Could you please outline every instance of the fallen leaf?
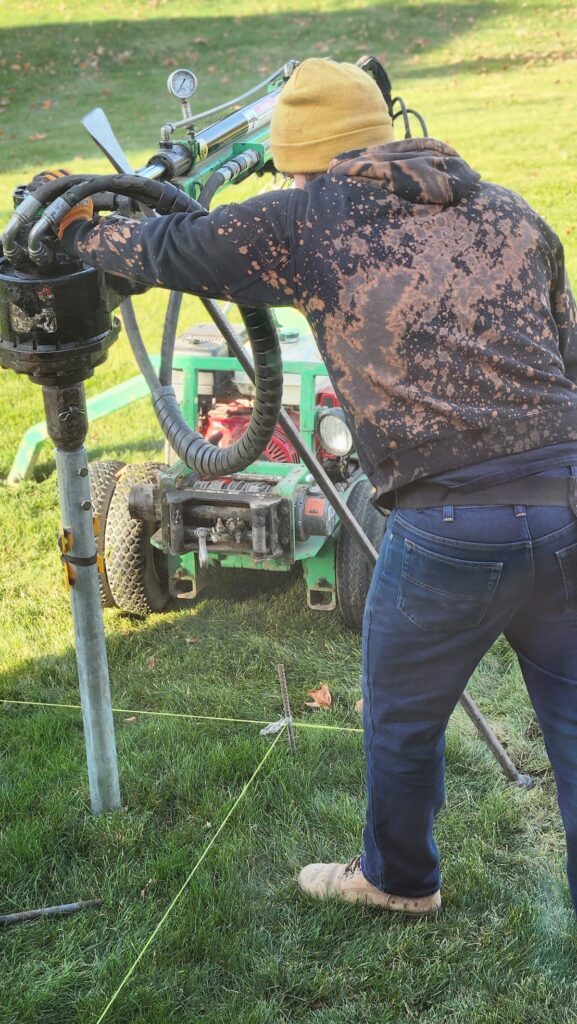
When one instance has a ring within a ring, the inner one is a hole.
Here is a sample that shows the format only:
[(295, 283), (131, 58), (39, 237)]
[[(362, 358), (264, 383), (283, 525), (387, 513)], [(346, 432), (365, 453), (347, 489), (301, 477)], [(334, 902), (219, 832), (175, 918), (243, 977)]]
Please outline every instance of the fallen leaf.
[(362, 714), (363, 710), (363, 698), (360, 698), (360, 699), (356, 701), (354, 708), (355, 712), (359, 714)]
[(43, 140), (47, 137), (47, 133), (36, 133), (29, 136), (28, 137), (29, 141), (33, 141), (34, 142)]
[(53, 102), (52, 100), (48, 99), (41, 102), (40, 105), (41, 108), (46, 110), (50, 110), (52, 108)]
[(150, 878), (147, 882), (143, 888), (140, 893), (141, 898), (145, 898), (149, 895), (150, 890), (157, 880), (154, 878)]
[(193, 635), (194, 636), (187, 637), (185, 638), (185, 642), (190, 645), (193, 645), (198, 643), (201, 641), (201, 637)]
[(149, 670), (153, 670), (156, 668), (156, 664), (157, 664), (155, 656), (150, 656), (147, 661), (147, 665)]
[(128, 724), (136, 723), (138, 719), (137, 720), (137, 716), (133, 716), (126, 718), (122, 721), (125, 723), (130, 723)]
[(327, 684), (323, 683), (319, 689), (314, 691), (309, 691), (308, 695), (313, 698), (312, 701), (306, 701), (304, 706), (315, 709), (329, 709), (332, 705), (332, 696)]

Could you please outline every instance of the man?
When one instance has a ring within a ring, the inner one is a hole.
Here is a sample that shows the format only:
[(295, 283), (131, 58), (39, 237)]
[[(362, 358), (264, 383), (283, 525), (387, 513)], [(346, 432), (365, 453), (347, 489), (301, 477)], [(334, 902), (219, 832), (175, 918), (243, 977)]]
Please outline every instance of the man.
[(332, 896), (416, 915), (434, 913), (440, 906), (439, 855), (432, 836), (433, 821), (444, 800), (444, 732), (449, 717), (477, 663), (502, 631), (517, 653), (554, 769), (567, 840), (569, 884), (577, 906), (577, 526), (574, 498), (577, 472), (577, 315), (564, 270), (563, 248), (555, 234), (516, 194), (484, 182), (449, 146), (428, 138), (393, 143), (390, 115), (375, 82), (356, 66), (313, 59), (302, 62), (284, 88), (274, 113), (271, 138), (275, 166), (295, 179), (296, 188), (221, 207), (209, 215), (181, 214), (136, 223), (113, 218), (86, 224), (90, 211), (74, 210), (61, 232), (65, 249), (102, 269), (142, 282), (258, 306), (294, 305), (307, 316), (355, 438), (357, 451), (381, 507), (393, 508), (366, 604), (363, 645), (363, 689), (368, 805), (363, 854), (346, 864), (308, 865), (299, 875), (300, 886), (313, 896)]

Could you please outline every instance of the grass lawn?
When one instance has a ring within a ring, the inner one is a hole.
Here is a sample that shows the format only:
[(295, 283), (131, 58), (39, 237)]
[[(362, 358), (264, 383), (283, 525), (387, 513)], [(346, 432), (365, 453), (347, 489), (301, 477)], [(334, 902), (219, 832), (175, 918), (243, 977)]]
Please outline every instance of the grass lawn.
[[(518, 791), (505, 781), (460, 709), (448, 733), (448, 805), (439, 820), (438, 839), (444, 858), (444, 912), (433, 922), (389, 919), (367, 910), (309, 903), (293, 883), (300, 865), (311, 860), (348, 858), (358, 851), (363, 808), (363, 759), (360, 733), (300, 728), (294, 760), (282, 735), (272, 752), (258, 725), (140, 714), (142, 710), (273, 721), (281, 712), (275, 665), (285, 662), (295, 716), (305, 722), (359, 728), (353, 709), (359, 686), (360, 644), (333, 615), (307, 612), (302, 581), (247, 573), (216, 579), (196, 604), (139, 622), (110, 610), (105, 617), (116, 720), (123, 810), (100, 818), (90, 816), (80, 713), (76, 711), (0, 704), (0, 913), (100, 896), (101, 910), (0, 930), (0, 1024), (185, 1024), (200, 1021), (210, 1024), (402, 1024), (566, 1024), (577, 1021), (577, 933), (566, 887), (554, 785), (516, 664), (504, 642), (497, 645), (477, 671), (471, 690), (519, 765), (536, 779), (532, 792)], [(360, 0), (273, 0), (266, 7), (252, 0), (202, 5), (172, 0), (91, 5), (83, 0), (21, 0), (0, 10), (0, 225), (7, 223), (13, 187), (46, 166), (102, 170), (107, 167), (79, 123), (92, 106), (103, 105), (135, 166), (155, 151), (160, 123), (179, 115), (164, 83), (173, 67), (191, 66), (199, 76), (198, 102), (203, 108), (239, 92), (288, 58), (322, 54), (352, 60), (368, 50), (384, 57), (399, 91), (427, 116), (430, 134), (449, 140), (484, 176), (520, 191), (552, 224), (566, 245), (570, 273), (577, 280), (577, 130), (574, 113), (577, 84), (577, 11), (572, 0), (431, 0), (371, 3)], [(48, 444), (32, 479), (16, 489), (0, 488), (0, 699), (76, 704), (78, 696), (70, 617), (55, 542), (58, 514), (54, 465)], [(93, 425), (88, 442), (91, 457), (137, 461), (162, 455), (160, 435), (146, 401)], [(43, 417), (40, 389), (6, 371), (1, 377), (0, 477), (6, 478), (23, 430)], [(110, 1009), (105, 1007), (264, 756), (269, 756)], [(134, 373), (126, 340), (121, 338), (86, 389), (92, 394)], [(166, 297), (155, 292), (136, 302), (151, 349), (157, 348)], [(311, 720), (302, 708), (307, 692), (324, 681), (332, 688), (334, 709)], [(185, 300), (182, 325), (200, 317), (195, 299)]]

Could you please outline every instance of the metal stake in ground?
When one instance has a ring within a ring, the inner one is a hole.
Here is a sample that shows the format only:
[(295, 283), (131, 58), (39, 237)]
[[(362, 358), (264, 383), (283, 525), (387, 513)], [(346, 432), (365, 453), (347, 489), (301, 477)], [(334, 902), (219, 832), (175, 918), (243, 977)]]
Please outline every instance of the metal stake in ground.
[(71, 601), (92, 811), (97, 814), (120, 807), (120, 793), (113, 719), (103, 621), (99, 590), (95, 535), (86, 452), (83, 443), (87, 428), (87, 422), (83, 383), (66, 387), (42, 387), (48, 431), (56, 446), (56, 459), (62, 520), (62, 530), (59, 541)]
[(284, 718), (286, 726), (288, 743), (292, 753), (296, 755), (296, 740), (293, 725), (292, 713), (289, 698), (284, 664), (278, 665), (278, 673), (283, 706)]

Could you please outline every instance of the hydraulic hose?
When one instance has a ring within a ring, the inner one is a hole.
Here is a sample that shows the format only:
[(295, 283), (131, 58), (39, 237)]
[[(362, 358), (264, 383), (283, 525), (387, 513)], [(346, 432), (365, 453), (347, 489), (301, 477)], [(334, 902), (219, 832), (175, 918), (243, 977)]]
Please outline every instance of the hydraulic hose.
[(214, 171), (204, 186), (199, 196), (199, 202), (207, 211), (213, 199), (219, 189), (226, 183), (227, 179), (220, 169)]
[(172, 365), (175, 342), (179, 316), (182, 303), (182, 293), (173, 291), (170, 295), (168, 303), (164, 326), (161, 349), (161, 358), (159, 374), (159, 380), (161, 385), (171, 385), (172, 381)]
[(151, 364), (139, 330), (131, 300), (124, 301), (121, 307), (125, 326), (136, 361), (151, 391), (153, 406), (163, 432), (175, 452), (188, 467), (202, 475), (211, 477), (231, 474), (247, 467), (260, 456), (270, 440), (279, 417), (281, 407), (283, 383), (282, 362), (278, 334), (268, 310), (240, 309), (253, 352), (256, 394), (250, 423), (246, 431), (238, 441), (225, 449), (209, 443), (203, 436), (190, 428), (182, 416), (173, 388), (160, 382)]
[(258, 310), (239, 307), (252, 346), (256, 391), (250, 423), (246, 431), (238, 441), (226, 448), (221, 448), (206, 441), (202, 436), (191, 430), (183, 418), (173, 389), (167, 386), (156, 389), (153, 395), (153, 405), (164, 433), (176, 454), (190, 467), (207, 476), (229, 475), (247, 467), (261, 455), (272, 436), (280, 414), (283, 385), (282, 361), (277, 331), (268, 310)]

